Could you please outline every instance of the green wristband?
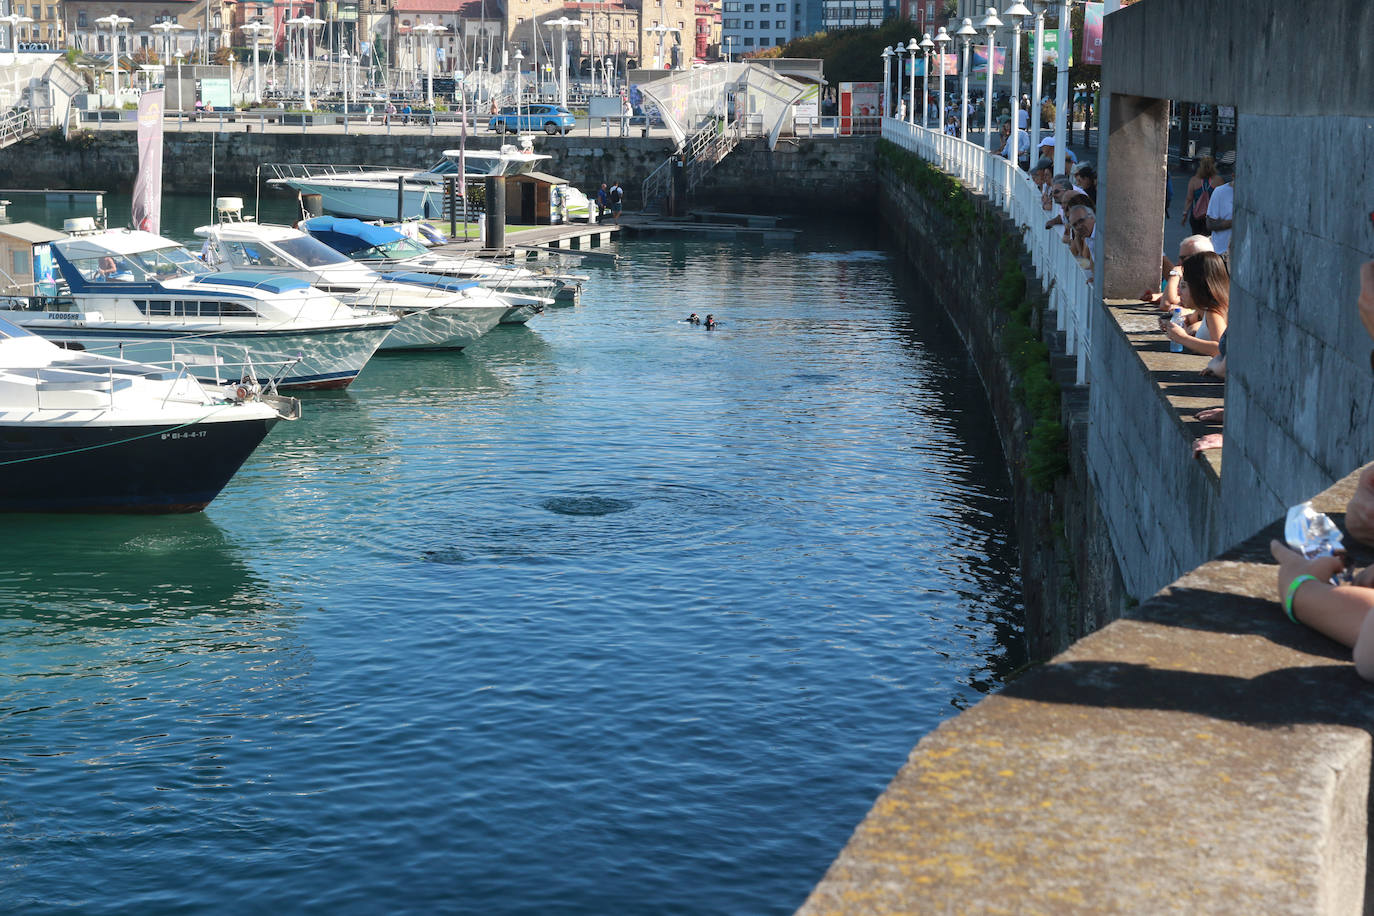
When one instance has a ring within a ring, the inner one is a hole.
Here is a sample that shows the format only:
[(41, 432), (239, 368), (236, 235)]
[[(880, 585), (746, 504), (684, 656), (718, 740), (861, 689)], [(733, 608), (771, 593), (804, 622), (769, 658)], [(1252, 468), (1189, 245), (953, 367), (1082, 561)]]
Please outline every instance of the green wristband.
[(1295, 578), (1288, 587), (1284, 604), (1284, 608), (1286, 615), (1291, 622), (1298, 623), (1293, 610), (1293, 601), (1297, 591), (1301, 585), (1308, 581), (1321, 581), (1316, 577), (1309, 574), (1304, 574)]

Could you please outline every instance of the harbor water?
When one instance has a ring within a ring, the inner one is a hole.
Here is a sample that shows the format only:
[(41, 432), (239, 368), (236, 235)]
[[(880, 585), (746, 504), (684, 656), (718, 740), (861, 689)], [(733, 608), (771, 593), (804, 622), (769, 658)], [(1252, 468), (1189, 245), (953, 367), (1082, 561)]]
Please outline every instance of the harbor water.
[[(0, 793), (4, 830), (0, 907), (4, 912), (782, 914), (799, 906), (920, 736), (999, 685), (1023, 661), (1008, 479), (989, 412), (971, 364), (933, 301), (900, 273), (868, 226), (810, 225), (795, 247), (655, 239), (620, 243), (621, 265), (587, 261), (591, 281), (578, 306), (552, 309), (525, 328), (499, 328), (466, 352), (378, 356), (347, 392), (307, 394), (301, 421), (281, 424), (204, 514), (165, 517), (8, 517), (0, 549), (8, 572), (0, 586)], [(205, 203), (168, 201), (167, 233), (186, 239)], [(715, 331), (683, 322), (690, 311), (717, 316)]]

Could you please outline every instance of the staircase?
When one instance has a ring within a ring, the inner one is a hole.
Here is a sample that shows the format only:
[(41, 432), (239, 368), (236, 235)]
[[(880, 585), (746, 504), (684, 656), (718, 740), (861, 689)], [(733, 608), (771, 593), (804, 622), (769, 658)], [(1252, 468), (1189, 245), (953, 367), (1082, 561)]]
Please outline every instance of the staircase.
[(713, 119), (706, 122), (687, 138), (680, 153), (671, 156), (646, 177), (642, 185), (642, 207), (645, 212), (661, 212), (672, 191), (673, 168), (680, 156), (684, 162), (686, 194), (690, 194), (719, 162), (723, 160), (739, 143), (741, 133), (736, 122)]

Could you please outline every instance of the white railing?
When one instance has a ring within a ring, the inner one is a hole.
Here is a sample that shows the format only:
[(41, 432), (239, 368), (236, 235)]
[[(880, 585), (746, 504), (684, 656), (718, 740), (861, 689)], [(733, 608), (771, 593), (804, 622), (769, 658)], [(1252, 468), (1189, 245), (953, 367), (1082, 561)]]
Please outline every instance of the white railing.
[(1076, 382), (1083, 385), (1089, 380), (1091, 319), (1093, 312), (1093, 274), (1082, 268), (1062, 240), (1061, 229), (1045, 230), (1044, 225), (1052, 215), (1042, 208), (1041, 196), (1026, 172), (1013, 167), (1009, 161), (972, 142), (892, 118), (883, 119), (882, 137), (938, 166), (970, 190), (986, 197), (1017, 225), (1036, 272), (1049, 296), (1049, 308), (1054, 311), (1057, 330), (1065, 332), (1067, 353), (1076, 358)]

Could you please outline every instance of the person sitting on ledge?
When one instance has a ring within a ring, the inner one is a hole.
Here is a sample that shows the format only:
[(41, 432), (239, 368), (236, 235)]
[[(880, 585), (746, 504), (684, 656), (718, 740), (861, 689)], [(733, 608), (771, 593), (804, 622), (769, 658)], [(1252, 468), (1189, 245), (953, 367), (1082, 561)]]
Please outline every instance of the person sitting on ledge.
[(1334, 556), (1323, 556), (1309, 559), (1276, 540), (1270, 542), (1271, 553), (1278, 565), (1278, 595), (1285, 614), (1293, 623), (1302, 623), (1351, 649), (1357, 673), (1366, 680), (1374, 680), (1374, 613), (1374, 567), (1368, 567), (1356, 576), (1352, 584), (1331, 585), (1331, 578), (1344, 569), (1344, 559)]
[[(1361, 472), (1355, 493), (1347, 506), (1346, 524), (1349, 532), (1355, 539), (1367, 545), (1374, 546), (1374, 463)], [(1374, 260), (1363, 264), (1360, 270), (1360, 290), (1358, 300), (1358, 310), (1362, 323), (1370, 336), (1374, 338)], [(1371, 364), (1374, 368), (1374, 353), (1371, 353)]]
[(1219, 342), (1226, 329), (1229, 304), (1229, 272), (1222, 258), (1214, 252), (1204, 252), (1186, 259), (1182, 265), (1182, 277), (1178, 287), (1182, 308), (1201, 310), (1204, 319), (1196, 324), (1196, 335), (1173, 323), (1166, 317), (1160, 317), (1160, 329), (1165, 332), (1171, 342), (1179, 343), (1192, 352), (1214, 357), (1219, 354)]

